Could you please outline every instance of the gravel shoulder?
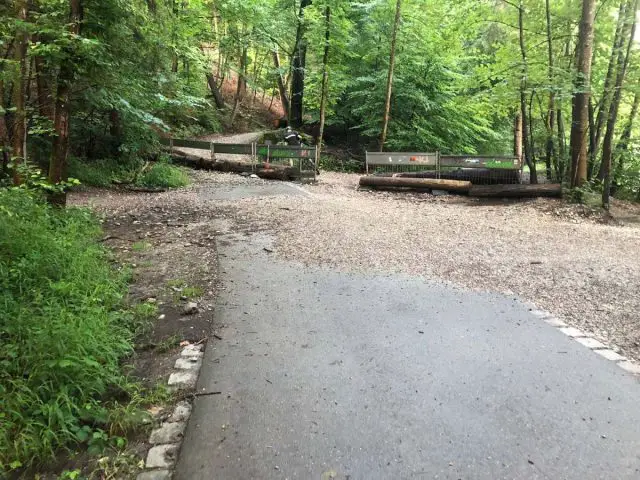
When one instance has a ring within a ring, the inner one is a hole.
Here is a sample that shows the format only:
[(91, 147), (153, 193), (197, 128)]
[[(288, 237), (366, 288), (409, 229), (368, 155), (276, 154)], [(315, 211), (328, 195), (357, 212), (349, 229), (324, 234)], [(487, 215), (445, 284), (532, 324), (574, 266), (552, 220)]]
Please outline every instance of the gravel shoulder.
[(276, 236), (275, 255), (286, 260), (347, 271), (403, 273), (451, 283), (468, 289), (499, 292), (520, 297), (560, 317), (570, 324), (590, 333), (635, 360), (640, 360), (640, 327), (636, 319), (640, 306), (640, 262), (637, 253), (640, 242), (640, 229), (632, 206), (624, 206), (625, 223), (603, 223), (601, 218), (557, 200), (538, 200), (514, 202), (481, 202), (463, 197), (436, 197), (426, 194), (357, 191), (357, 175), (322, 173), (317, 185), (303, 187), (310, 195), (295, 196), (283, 194), (257, 198), (221, 199), (210, 194), (240, 184), (260, 185), (267, 182), (226, 174), (199, 171), (192, 174), (196, 183), (188, 189), (151, 195), (128, 194), (114, 205), (110, 194), (93, 197), (91, 201), (99, 208), (111, 211), (121, 209), (136, 210), (141, 217), (146, 208), (167, 208), (190, 211), (201, 223), (214, 218), (230, 220), (233, 230), (243, 232), (268, 231)]

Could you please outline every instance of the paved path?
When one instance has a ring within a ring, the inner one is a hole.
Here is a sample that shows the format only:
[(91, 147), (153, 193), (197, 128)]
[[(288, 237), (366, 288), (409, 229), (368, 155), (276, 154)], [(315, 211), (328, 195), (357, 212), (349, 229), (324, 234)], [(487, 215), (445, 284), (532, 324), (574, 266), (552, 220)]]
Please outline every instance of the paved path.
[(197, 397), (175, 476), (178, 480), (273, 479), (625, 479), (640, 478), (640, 385), (635, 378), (530, 314), (517, 300), (497, 295), (471, 293), (421, 279), (395, 275), (379, 276), (343, 273), (282, 262), (269, 253), (270, 237), (226, 235), (218, 239), (223, 286), (216, 311), (217, 333), (224, 339), (209, 341), (198, 387), (203, 396)]

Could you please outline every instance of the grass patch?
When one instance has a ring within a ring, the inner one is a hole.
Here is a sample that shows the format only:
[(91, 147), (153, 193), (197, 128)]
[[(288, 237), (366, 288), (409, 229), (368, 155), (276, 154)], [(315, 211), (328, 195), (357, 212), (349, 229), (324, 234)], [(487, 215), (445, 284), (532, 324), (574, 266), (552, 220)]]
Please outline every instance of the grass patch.
[(28, 192), (17, 190), (0, 190), (0, 338), (0, 477), (8, 471), (48, 462), (62, 448), (86, 447), (93, 453), (108, 448), (120, 448), (125, 442), (120, 436), (142, 423), (140, 407), (146, 401), (139, 386), (126, 378), (120, 362), (132, 352), (134, 337), (157, 311), (144, 304), (131, 309), (125, 303), (130, 272), (118, 268), (99, 241), (101, 234), (99, 224), (90, 212), (80, 209), (53, 209)]
[(204, 291), (203, 289), (199, 287), (195, 287), (191, 286), (192, 287), (186, 287), (182, 289), (182, 295), (185, 296), (190, 299), (201, 297), (203, 295)]
[(185, 280), (181, 279), (174, 279), (167, 281), (167, 285), (171, 291), (172, 298), (174, 303), (178, 303), (181, 299), (181, 297), (185, 297), (188, 299), (193, 299), (201, 297), (204, 293), (204, 289), (200, 287), (196, 286), (189, 286)]
[(166, 353), (171, 351), (179, 347), (181, 340), (178, 335), (174, 334), (162, 339), (156, 346), (156, 350), (160, 353)]
[(152, 248), (152, 245), (148, 242), (135, 242), (131, 247), (134, 252), (141, 252), (146, 251)]
[(142, 175), (138, 182), (141, 186), (156, 188), (177, 188), (187, 186), (190, 182), (189, 178), (186, 172), (182, 169), (165, 162), (156, 163)]
[(136, 172), (142, 167), (142, 161), (118, 161), (115, 159), (91, 160), (93, 161), (83, 160), (72, 157), (69, 161), (68, 169), (70, 177), (78, 179), (82, 184), (87, 185), (101, 187), (108, 187), (114, 184), (128, 183), (132, 183), (135, 179)]
[(69, 158), (69, 176), (78, 179), (82, 184), (100, 187), (108, 187), (115, 184), (122, 184), (135, 185), (150, 188), (177, 188), (187, 186), (190, 182), (186, 171), (171, 164), (166, 157), (152, 164), (145, 164), (141, 159), (108, 159), (92, 161), (82, 160), (75, 158)]

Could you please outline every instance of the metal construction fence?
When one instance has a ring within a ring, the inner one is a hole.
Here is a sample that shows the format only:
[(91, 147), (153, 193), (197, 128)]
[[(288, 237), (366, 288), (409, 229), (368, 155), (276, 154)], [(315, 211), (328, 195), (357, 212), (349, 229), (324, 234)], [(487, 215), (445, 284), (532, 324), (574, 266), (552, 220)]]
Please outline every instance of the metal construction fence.
[(254, 143), (248, 144), (233, 144), (194, 140), (167, 138), (162, 138), (159, 143), (169, 148), (172, 153), (174, 149), (181, 148), (195, 149), (209, 151), (211, 161), (218, 161), (217, 155), (241, 155), (249, 158), (249, 162), (254, 169), (260, 164), (286, 165), (298, 169), (301, 179), (316, 179), (319, 154), (317, 147), (279, 145), (261, 144)]
[(433, 178), (470, 181), (475, 184), (507, 184), (522, 183), (522, 160), (516, 156), (488, 155), (442, 155), (438, 152), (366, 152), (366, 174), (426, 178)]

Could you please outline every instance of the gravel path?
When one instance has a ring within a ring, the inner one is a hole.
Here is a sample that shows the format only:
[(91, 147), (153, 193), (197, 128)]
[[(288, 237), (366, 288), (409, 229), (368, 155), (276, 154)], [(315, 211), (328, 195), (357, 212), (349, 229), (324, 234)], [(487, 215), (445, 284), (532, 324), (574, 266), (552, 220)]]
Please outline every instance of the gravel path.
[[(437, 197), (421, 194), (357, 191), (357, 175), (322, 173), (318, 185), (305, 187), (310, 196), (277, 196), (213, 202), (207, 194), (211, 189), (249, 182), (261, 185), (262, 181), (232, 175), (199, 171), (193, 173), (196, 183), (188, 189), (155, 195), (111, 194), (91, 196), (90, 202), (107, 211), (138, 210), (167, 204), (178, 211), (195, 211), (203, 219), (225, 217), (233, 221), (237, 230), (252, 232), (262, 230), (273, 232), (277, 239), (276, 255), (289, 260), (326, 266), (345, 271), (397, 272), (450, 282), (463, 287), (517, 295), (559, 316), (569, 323), (592, 334), (635, 360), (640, 360), (640, 327), (637, 320), (640, 304), (640, 261), (637, 254), (640, 243), (640, 229), (637, 224), (615, 226), (599, 223), (597, 218), (586, 218), (579, 209), (554, 200), (536, 200), (524, 202), (479, 202), (463, 197)], [(77, 199), (84, 204), (89, 199)]]

